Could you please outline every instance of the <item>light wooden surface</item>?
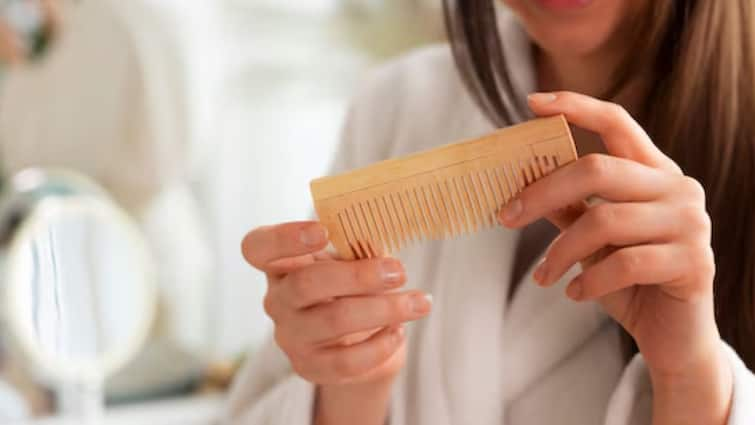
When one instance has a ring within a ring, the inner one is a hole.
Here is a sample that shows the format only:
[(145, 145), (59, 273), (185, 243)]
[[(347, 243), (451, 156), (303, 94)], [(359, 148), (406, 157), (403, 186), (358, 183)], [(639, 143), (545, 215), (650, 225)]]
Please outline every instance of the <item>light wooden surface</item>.
[(404, 157), (384, 161), (339, 175), (317, 179), (311, 182), (311, 190), (318, 216), (329, 232), (331, 241), (341, 257), (346, 259), (371, 258), (397, 251), (408, 244), (426, 239), (448, 238), (471, 233), (495, 224), (498, 210), (531, 183), (577, 158), (574, 142), (564, 116), (537, 119), (499, 130), (481, 138), (443, 146)]

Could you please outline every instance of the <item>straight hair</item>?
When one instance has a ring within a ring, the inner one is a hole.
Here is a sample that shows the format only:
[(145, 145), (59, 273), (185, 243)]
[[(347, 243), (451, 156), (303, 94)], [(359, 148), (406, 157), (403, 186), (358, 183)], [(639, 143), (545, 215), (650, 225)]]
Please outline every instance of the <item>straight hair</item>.
[[(712, 244), (717, 270), (714, 282), (716, 321), (722, 338), (734, 348), (751, 370), (755, 370), (755, 193), (755, 2), (750, 0), (701, 1), (697, 0), (649, 1), (645, 12), (633, 23), (635, 46), (628, 53), (619, 67), (611, 88), (601, 98), (611, 100), (637, 74), (651, 75), (650, 86), (635, 117), (662, 151), (676, 162), (687, 175), (698, 180), (706, 190), (708, 212), (712, 220)], [(527, 109), (523, 99), (518, 99), (510, 77), (496, 17), (496, 0), (444, 0), (445, 21), (450, 43), (459, 73), (468, 90), (486, 116), (496, 125), (512, 124), (515, 111), (521, 113)], [(622, 331), (628, 360), (638, 349), (629, 335)], [(643, 55), (632, 55), (636, 51), (643, 51)]]

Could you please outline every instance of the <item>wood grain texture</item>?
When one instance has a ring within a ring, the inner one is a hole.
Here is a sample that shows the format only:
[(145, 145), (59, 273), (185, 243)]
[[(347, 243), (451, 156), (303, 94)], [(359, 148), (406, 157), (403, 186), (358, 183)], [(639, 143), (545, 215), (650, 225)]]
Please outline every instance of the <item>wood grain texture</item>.
[(530, 184), (577, 158), (574, 141), (564, 116), (537, 119), (499, 130), (484, 137), (448, 145), (403, 157), (384, 161), (339, 175), (320, 178), (311, 182), (311, 191), (318, 216), (329, 232), (331, 242), (343, 259), (374, 258), (398, 251), (406, 245), (424, 240), (459, 237), (495, 225), (499, 209)]

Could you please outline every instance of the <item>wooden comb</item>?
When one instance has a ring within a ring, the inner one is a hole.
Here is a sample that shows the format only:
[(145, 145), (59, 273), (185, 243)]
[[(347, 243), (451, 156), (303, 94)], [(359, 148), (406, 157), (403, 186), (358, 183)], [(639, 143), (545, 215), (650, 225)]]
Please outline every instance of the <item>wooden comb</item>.
[(360, 259), (378, 257), (398, 250), (409, 243), (425, 239), (438, 239), (468, 234), (495, 224), (498, 210), (528, 185), (557, 168), (577, 159), (576, 149), (567, 123), (563, 115), (537, 119), (499, 130), (482, 138), (451, 144), (403, 157), (384, 161), (339, 175), (316, 179), (311, 182), (311, 191), (318, 216), (329, 232), (330, 241), (343, 259)]

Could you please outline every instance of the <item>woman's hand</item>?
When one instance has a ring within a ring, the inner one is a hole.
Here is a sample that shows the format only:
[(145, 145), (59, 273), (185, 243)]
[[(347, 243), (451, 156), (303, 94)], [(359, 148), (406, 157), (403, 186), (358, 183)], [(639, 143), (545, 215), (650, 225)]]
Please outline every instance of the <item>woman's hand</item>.
[(406, 277), (402, 264), (397, 259), (387, 258), (345, 262), (333, 258), (323, 251), (328, 242), (325, 228), (316, 222), (298, 222), (258, 228), (248, 234), (242, 244), (242, 252), (249, 263), (267, 275), (268, 288), (264, 303), (265, 310), (275, 324), (275, 340), (288, 357), (294, 370), (305, 379), (318, 385), (317, 424), (354, 423), (384, 424), (391, 383), (405, 362), (405, 340), (402, 324), (425, 317), (432, 310), (428, 295), (417, 291), (394, 292), (405, 283)]
[[(679, 423), (723, 424), (727, 418), (732, 389), (731, 371), (723, 355), (714, 316), (713, 297), (714, 260), (710, 245), (711, 223), (705, 208), (705, 192), (698, 182), (683, 175), (679, 167), (656, 147), (638, 123), (620, 106), (573, 93), (536, 94), (529, 97), (530, 108), (539, 116), (564, 114), (570, 123), (600, 135), (610, 155), (591, 154), (561, 168), (531, 185), (501, 211), (500, 220), (507, 227), (522, 227), (545, 216), (561, 228), (561, 234), (551, 245), (535, 273), (535, 280), (543, 286), (553, 285), (570, 267), (581, 262), (584, 271), (567, 285), (566, 294), (576, 301), (595, 300), (634, 337), (650, 370), (655, 392), (654, 423), (661, 424), (675, 419)], [(585, 200), (595, 195), (605, 201), (590, 206)]]

